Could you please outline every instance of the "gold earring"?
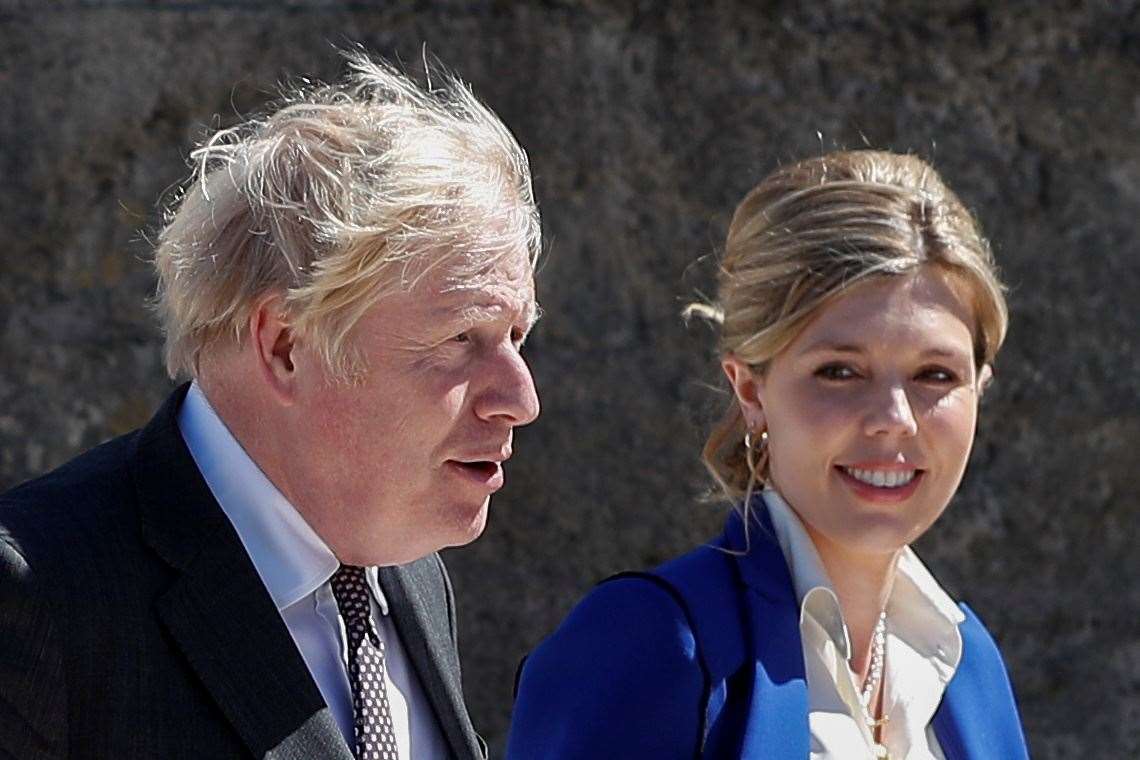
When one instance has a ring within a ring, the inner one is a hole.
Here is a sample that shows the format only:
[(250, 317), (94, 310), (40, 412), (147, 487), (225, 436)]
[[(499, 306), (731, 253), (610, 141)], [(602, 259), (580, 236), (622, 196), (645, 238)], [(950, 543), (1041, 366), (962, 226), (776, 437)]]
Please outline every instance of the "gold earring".
[(752, 430), (746, 431), (744, 438), (744, 443), (746, 450), (746, 463), (751, 473), (756, 477), (756, 463), (754, 459), (754, 453), (762, 453), (767, 446), (769, 436), (766, 429), (760, 432), (760, 438), (759, 447), (756, 449), (753, 448)]

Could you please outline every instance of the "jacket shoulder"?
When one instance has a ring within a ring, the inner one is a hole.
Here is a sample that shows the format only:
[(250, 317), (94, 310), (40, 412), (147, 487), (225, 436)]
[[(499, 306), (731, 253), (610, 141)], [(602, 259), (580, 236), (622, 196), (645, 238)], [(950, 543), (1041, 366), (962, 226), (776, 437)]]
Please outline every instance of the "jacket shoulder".
[(0, 494), (0, 525), (27, 519), (49, 520), (55, 517), (73, 517), (76, 511), (110, 498), (133, 492), (130, 467), (135, 451), (137, 431), (133, 431), (88, 450), (53, 470), (16, 486)]
[(23, 593), (33, 595), (46, 607), (64, 611), (76, 627), (67, 636), (76, 640), (100, 634), (109, 624), (108, 611), (124, 603), (141, 604), (142, 587), (153, 580), (148, 572), (151, 560), (141, 536), (137, 493), (132, 472), (133, 456), (136, 446), (133, 433), (94, 448), (53, 471), (0, 495), (0, 538), (27, 569), (22, 575), (6, 577), (5, 582), (20, 585)]
[(668, 583), (683, 600), (691, 620), (701, 656), (713, 684), (736, 672), (745, 657), (746, 631), (743, 608), (744, 586), (737, 568), (738, 556), (716, 544), (707, 544), (654, 569), (653, 574)]
[(688, 615), (675, 596), (659, 584), (635, 574), (604, 581), (573, 609), (561, 626), (534, 651), (522, 668), (508, 747), (508, 758), (557, 758), (618, 756), (632, 758), (692, 757), (700, 741), (700, 707), (705, 693), (705, 681)]
[(78, 568), (83, 561), (133, 541), (138, 531), (137, 496), (131, 469), (136, 445), (136, 432), (112, 440), (82, 454), (54, 470), (0, 494), (0, 536), (19, 550), (29, 565), (41, 572), (56, 564)]

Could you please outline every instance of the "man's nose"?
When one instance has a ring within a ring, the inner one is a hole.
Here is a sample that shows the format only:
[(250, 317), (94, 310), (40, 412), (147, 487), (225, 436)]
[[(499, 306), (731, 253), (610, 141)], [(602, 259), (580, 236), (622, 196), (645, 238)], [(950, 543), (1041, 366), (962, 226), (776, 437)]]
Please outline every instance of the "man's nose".
[(480, 418), (488, 420), (500, 419), (514, 426), (526, 425), (535, 420), (540, 412), (540, 406), (532, 374), (524, 359), (513, 345), (503, 347), (494, 354), (486, 377), (481, 379), (482, 392), (475, 404), (475, 412)]
[(917, 420), (905, 387), (898, 385), (892, 385), (879, 391), (873, 401), (873, 405), (866, 418), (865, 431), (867, 435), (879, 435), (886, 434), (908, 436), (914, 436), (917, 432)]

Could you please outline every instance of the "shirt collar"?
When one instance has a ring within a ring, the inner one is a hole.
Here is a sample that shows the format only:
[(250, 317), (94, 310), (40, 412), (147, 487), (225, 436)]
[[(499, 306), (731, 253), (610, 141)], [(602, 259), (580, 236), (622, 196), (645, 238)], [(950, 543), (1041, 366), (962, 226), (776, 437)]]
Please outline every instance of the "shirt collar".
[[(191, 386), (179, 413), (178, 422), (181, 433), (197, 466), (215, 498), (231, 522), (279, 611), (286, 608), (312, 593), (329, 580), (340, 564), (330, 549), (248, 455), (231, 433), (195, 381)], [(368, 574), (375, 591), (375, 569)]]
[(800, 608), (801, 626), (805, 615), (810, 614), (823, 628), (839, 650), (842, 659), (849, 659), (851, 648), (847, 631), (837, 597), (817, 550), (798, 516), (776, 490), (767, 487), (762, 494), (768, 508), (775, 534), (789, 569)]
[[(899, 556), (895, 581), (887, 605), (887, 614), (891, 630), (915, 650), (939, 664), (939, 670), (946, 682), (956, 669), (961, 657), (962, 643), (958, 627), (965, 619), (964, 613), (941, 587), (911, 548), (907, 545)], [(850, 642), (837, 597), (818, 552), (799, 517), (776, 490), (767, 487), (763, 493), (777, 539), (789, 568), (801, 613), (801, 624), (805, 614), (810, 614), (822, 626), (845, 659), (850, 659)]]
[(388, 607), (385, 596), (380, 586), (378, 574), (380, 569), (375, 566), (370, 566), (366, 568), (365, 574), (367, 582), (379, 609), (380, 614), (385, 616), (388, 615)]
[(835, 593), (815, 546), (798, 516), (777, 491), (767, 487), (763, 492), (763, 499), (768, 508), (776, 536), (790, 571), (798, 602), (802, 605), (809, 592), (816, 588), (823, 588)]
[(961, 660), (963, 644), (958, 626), (965, 621), (965, 614), (937, 582), (909, 545), (900, 556), (894, 585), (886, 612), (892, 626), (911, 648), (934, 664), (943, 683), (949, 682)]

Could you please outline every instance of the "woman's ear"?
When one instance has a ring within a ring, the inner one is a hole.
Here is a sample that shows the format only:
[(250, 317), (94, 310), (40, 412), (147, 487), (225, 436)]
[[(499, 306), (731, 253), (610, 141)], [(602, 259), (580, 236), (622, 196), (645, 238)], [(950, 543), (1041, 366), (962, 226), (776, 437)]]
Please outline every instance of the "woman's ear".
[(763, 377), (755, 372), (752, 367), (731, 353), (722, 359), (722, 367), (740, 406), (748, 430), (763, 430), (766, 426), (762, 399), (764, 387)]
[(994, 377), (993, 369), (991, 364), (985, 363), (979, 371), (977, 382), (977, 393), (980, 398), (993, 381)]

